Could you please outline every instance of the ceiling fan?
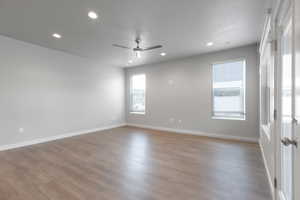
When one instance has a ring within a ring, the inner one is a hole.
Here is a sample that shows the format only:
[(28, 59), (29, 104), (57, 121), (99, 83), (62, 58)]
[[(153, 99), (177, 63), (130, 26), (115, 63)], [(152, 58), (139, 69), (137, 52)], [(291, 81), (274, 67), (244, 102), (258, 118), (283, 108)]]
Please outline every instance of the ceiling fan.
[(137, 38), (135, 41), (137, 45), (135, 48), (131, 48), (126, 46), (117, 44), (113, 44), (114, 48), (115, 47), (126, 49), (133, 50), (136, 54), (137, 58), (141, 58), (141, 52), (147, 51), (155, 49), (162, 48), (162, 45), (157, 45), (145, 48), (141, 48), (140, 46), (141, 40), (140, 38)]

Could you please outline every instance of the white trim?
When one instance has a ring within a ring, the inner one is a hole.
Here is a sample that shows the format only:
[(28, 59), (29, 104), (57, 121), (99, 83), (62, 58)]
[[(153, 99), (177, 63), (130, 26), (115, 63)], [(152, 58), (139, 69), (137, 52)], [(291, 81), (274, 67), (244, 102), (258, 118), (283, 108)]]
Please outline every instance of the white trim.
[(224, 116), (226, 117), (212, 116), (212, 119), (217, 120), (232, 120), (241, 121), (245, 121), (246, 120), (245, 117), (241, 118), (228, 117)]
[(145, 112), (129, 112), (129, 114), (136, 115), (145, 115)]
[(261, 141), (262, 140), (259, 140), (259, 144), (263, 160), (265, 168), (267, 175), (268, 180), (271, 193), (272, 197), (273, 200), (275, 199), (274, 192), (275, 192), (273, 182), (273, 180), (270, 173), (266, 159), (265, 155)]
[(264, 24), (263, 33), (261, 38), (259, 50), (260, 54), (263, 54), (266, 44), (271, 40), (273, 39), (268, 36), (271, 35), (271, 25), (272, 21), (271, 17), (271, 13), (268, 13), (266, 16), (265, 22)]
[(48, 142), (65, 138), (81, 135), (85, 134), (94, 133), (100, 131), (121, 127), (126, 125), (125, 123), (121, 123), (121, 124), (112, 125), (103, 127), (85, 130), (83, 130), (75, 132), (67, 133), (54, 136), (46, 137), (47, 138), (42, 138), (26, 141), (13, 144), (4, 145), (0, 146), (0, 151), (2, 151), (17, 148), (28, 146), (36, 144)]
[[(145, 115), (146, 113), (146, 103), (147, 81), (146, 73), (136, 73), (138, 74), (134, 74), (130, 75), (130, 79), (129, 92), (129, 113), (132, 114), (136, 114)], [(133, 90), (132, 85), (133, 85), (132, 80), (134, 76), (144, 76), (145, 80), (144, 98), (144, 102), (145, 106), (144, 111), (133, 111), (132, 108), (132, 88)]]
[(127, 123), (127, 126), (150, 129), (154, 130), (165, 131), (181, 134), (185, 134), (201, 136), (209, 137), (213, 138), (224, 139), (242, 141), (247, 142), (251, 142), (258, 143), (258, 139), (254, 138), (245, 137), (235, 136), (231, 136), (222, 134), (208, 133), (203, 132), (199, 131), (182, 129), (172, 128), (160, 127), (148, 125), (136, 124), (131, 123)]
[[(242, 96), (243, 100), (243, 109), (244, 117), (242, 118), (238, 118), (241, 120), (246, 120), (246, 112), (247, 114), (246, 107), (246, 89), (247, 79), (246, 75), (247, 67), (247, 62), (246, 58), (238, 58), (234, 59), (217, 62), (215, 62), (211, 64), (212, 73), (211, 74), (212, 77), (211, 82), (211, 103), (212, 101), (211, 108), (211, 115), (212, 119), (215, 119), (219, 116), (215, 115), (214, 106), (214, 94), (215, 84), (213, 76), (214, 76), (214, 65), (218, 65), (222, 64), (238, 62), (243, 62), (243, 78), (242, 82), (243, 94)], [(230, 116), (223, 116), (223, 120), (225, 120), (229, 118), (233, 118)]]
[(284, 195), (282, 191), (280, 191), (278, 192), (279, 200), (287, 200)]
[(254, 138), (243, 137), (235, 136), (230, 136), (221, 134), (207, 133), (198, 131), (181, 129), (169, 128), (152, 126), (146, 125), (135, 124), (127, 123), (129, 124), (127, 124), (123, 123), (104, 127), (85, 130), (57, 135), (44, 138), (40, 138), (32, 140), (17, 143), (5, 145), (0, 146), (0, 151), (2, 151), (28, 146), (36, 144), (44, 143), (52, 141), (70, 137), (87, 134), (110, 129), (115, 128), (126, 126), (130, 126), (134, 127), (165, 131), (182, 134), (187, 134), (194, 135), (203, 136), (222, 139), (228, 139), (241, 141), (250, 142), (258, 142), (258, 139)]
[(269, 143), (271, 141), (271, 137), (270, 134), (271, 130), (269, 126), (267, 125), (261, 125), (261, 128), (263, 133), (267, 138)]

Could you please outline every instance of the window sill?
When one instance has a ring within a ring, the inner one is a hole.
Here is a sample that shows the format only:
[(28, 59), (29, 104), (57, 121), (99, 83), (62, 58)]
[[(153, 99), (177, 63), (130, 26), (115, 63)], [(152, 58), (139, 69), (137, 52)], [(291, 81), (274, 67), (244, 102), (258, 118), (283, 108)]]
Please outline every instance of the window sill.
[(244, 121), (247, 119), (245, 118), (240, 118), (226, 117), (221, 117), (213, 116), (212, 119), (219, 120), (231, 120)]
[(130, 114), (141, 115), (145, 115), (145, 112), (130, 112)]

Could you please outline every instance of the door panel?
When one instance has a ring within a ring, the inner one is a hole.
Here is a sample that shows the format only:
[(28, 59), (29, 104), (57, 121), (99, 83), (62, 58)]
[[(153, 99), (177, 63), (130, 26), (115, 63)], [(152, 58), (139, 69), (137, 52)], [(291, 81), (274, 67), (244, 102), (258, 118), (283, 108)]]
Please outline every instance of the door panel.
[(292, 130), (293, 117), (292, 108), (293, 110), (293, 97), (292, 99), (293, 91), (293, 79), (292, 72), (293, 74), (292, 55), (292, 22), (291, 17), (288, 17), (282, 27), (281, 44), (281, 89), (280, 93), (281, 103), (280, 129), (280, 134), (282, 142), (280, 148), (280, 159), (281, 163), (280, 170), (280, 195), (282, 200), (293, 200), (293, 191), (292, 187), (293, 175), (293, 147), (286, 142), (293, 139), (293, 128)]
[(300, 200), (300, 149), (299, 145), (300, 131), (300, 82), (300, 0), (295, 0), (294, 11), (294, 22), (295, 28), (294, 37), (295, 43), (294, 41), (295, 49), (295, 98), (295, 117), (297, 121), (295, 125), (294, 138), (298, 143), (298, 147), (294, 149), (294, 177), (294, 182), (295, 200)]

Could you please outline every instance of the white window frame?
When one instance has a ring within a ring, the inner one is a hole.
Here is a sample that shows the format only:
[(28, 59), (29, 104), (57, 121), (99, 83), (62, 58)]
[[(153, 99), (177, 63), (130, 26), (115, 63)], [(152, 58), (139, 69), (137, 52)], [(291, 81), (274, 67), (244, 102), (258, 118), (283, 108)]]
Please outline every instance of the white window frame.
[[(212, 71), (211, 76), (212, 77), (211, 84), (211, 103), (212, 101), (211, 108), (211, 113), (212, 119), (221, 120), (239, 120), (243, 121), (246, 120), (247, 111), (246, 110), (246, 70), (247, 62), (245, 58), (237, 58), (239, 59), (224, 60), (226, 61), (216, 62), (212, 63), (211, 66)], [(243, 68), (243, 81), (244, 91), (243, 95), (244, 105), (244, 117), (242, 118), (235, 117), (229, 116), (216, 116), (214, 113), (214, 78), (213, 80), (214, 72), (214, 65), (229, 63), (234, 62), (239, 62), (241, 61), (244, 63)]]
[[(141, 73), (139, 74), (133, 74), (130, 76), (130, 80), (129, 95), (129, 112), (130, 114), (145, 115), (146, 113), (146, 75), (145, 73)], [(138, 76), (140, 75), (144, 75), (145, 79), (145, 90), (144, 94), (145, 108), (143, 112), (141, 111), (142, 112), (138, 111), (132, 111), (132, 84), (133, 86), (132, 81), (134, 76)]]
[[(270, 142), (271, 140), (271, 132), (274, 121), (275, 99), (274, 94), (275, 96), (275, 60), (274, 48), (273, 36), (271, 22), (271, 15), (268, 15), (265, 22), (263, 34), (260, 44), (259, 53), (260, 51), (260, 67), (259, 71), (260, 81), (259, 87), (260, 97), (260, 127), (262, 131), (267, 137)], [(262, 97), (266, 94), (262, 91), (262, 78), (264, 74), (266, 79), (268, 87), (269, 85), (268, 97), (270, 97), (266, 99)], [(265, 75), (262, 70), (266, 70), (267, 72)], [(264, 100), (268, 100), (267, 105)], [(267, 121), (263, 121), (264, 118), (265, 120), (267, 116)]]

